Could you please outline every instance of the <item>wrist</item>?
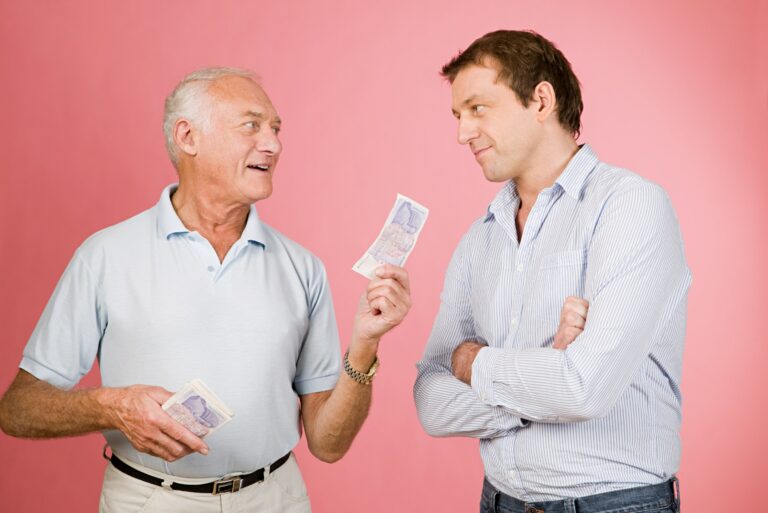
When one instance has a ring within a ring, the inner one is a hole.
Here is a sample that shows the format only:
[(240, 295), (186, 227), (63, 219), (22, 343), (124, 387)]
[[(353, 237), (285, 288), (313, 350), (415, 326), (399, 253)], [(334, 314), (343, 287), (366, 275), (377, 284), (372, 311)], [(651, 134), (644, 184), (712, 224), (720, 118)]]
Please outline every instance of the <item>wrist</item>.
[(364, 370), (370, 368), (374, 361), (375, 361), (378, 349), (378, 339), (362, 339), (354, 336), (353, 339), (348, 348), (348, 359), (351, 365), (356, 369)]
[(119, 403), (115, 388), (101, 387), (93, 390), (92, 398), (94, 402), (97, 413), (97, 420), (102, 429), (118, 429), (118, 416), (116, 412)]

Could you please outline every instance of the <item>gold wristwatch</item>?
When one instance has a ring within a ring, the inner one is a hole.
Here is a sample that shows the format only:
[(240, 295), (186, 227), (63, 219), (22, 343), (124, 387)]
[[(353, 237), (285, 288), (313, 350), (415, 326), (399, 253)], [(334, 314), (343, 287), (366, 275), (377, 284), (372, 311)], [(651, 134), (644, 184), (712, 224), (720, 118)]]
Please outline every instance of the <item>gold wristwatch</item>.
[(359, 383), (365, 385), (370, 385), (380, 364), (378, 357), (376, 357), (369, 370), (365, 373), (359, 371), (354, 369), (349, 362), (348, 356), (349, 354), (349, 350), (348, 348), (344, 355), (343, 363), (345, 371), (350, 378)]

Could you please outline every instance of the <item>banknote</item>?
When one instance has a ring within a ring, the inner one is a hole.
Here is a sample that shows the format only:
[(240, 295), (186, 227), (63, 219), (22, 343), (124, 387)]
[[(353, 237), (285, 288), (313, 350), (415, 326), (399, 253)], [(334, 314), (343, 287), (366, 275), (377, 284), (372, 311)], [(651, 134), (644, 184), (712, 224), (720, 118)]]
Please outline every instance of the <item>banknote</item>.
[(234, 414), (200, 379), (194, 379), (186, 384), (162, 405), (163, 409), (173, 418), (199, 437), (204, 437), (216, 431), (233, 418)]
[(355, 264), (353, 270), (370, 279), (374, 278), (374, 272), (377, 267), (385, 263), (389, 263), (402, 267), (411, 253), (422, 230), (429, 213), (427, 208), (404, 195), (398, 194), (394, 205), (384, 225), (375, 241)]

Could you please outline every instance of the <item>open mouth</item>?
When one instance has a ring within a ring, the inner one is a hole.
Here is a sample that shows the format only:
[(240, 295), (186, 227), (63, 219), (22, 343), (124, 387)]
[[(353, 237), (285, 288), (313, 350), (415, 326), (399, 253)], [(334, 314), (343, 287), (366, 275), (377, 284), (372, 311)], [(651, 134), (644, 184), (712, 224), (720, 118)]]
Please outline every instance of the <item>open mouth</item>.
[(255, 170), (264, 171), (269, 171), (270, 167), (268, 164), (249, 164), (248, 163), (247, 168)]

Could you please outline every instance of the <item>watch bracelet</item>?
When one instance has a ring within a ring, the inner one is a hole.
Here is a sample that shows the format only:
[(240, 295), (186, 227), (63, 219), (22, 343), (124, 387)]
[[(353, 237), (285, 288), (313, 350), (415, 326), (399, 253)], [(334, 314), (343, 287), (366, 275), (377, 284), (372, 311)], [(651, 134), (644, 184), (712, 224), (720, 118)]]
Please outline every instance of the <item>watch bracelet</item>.
[[(373, 377), (359, 371), (353, 368), (350, 363), (348, 357), (349, 353), (349, 349), (347, 349), (344, 355), (343, 361), (344, 369), (348, 376), (353, 380), (358, 383), (365, 385), (369, 385), (372, 383)], [(378, 362), (378, 357), (376, 357), (373, 363), (369, 369), (374, 367)]]

